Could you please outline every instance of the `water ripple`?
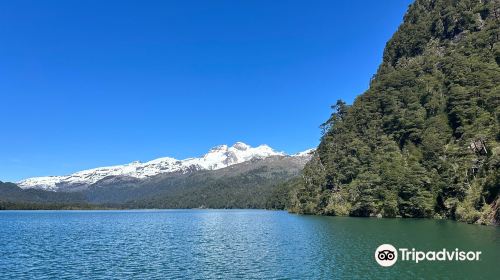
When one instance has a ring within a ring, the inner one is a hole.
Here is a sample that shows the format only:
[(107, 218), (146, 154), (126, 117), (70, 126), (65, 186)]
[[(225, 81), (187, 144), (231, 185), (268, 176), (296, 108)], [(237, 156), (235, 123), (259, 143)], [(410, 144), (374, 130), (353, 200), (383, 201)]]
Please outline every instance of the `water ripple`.
[[(297, 279), (360, 278), (414, 278), (432, 275), (441, 278), (456, 278), (481, 275), (487, 278), (499, 273), (496, 263), (500, 256), (500, 232), (498, 228), (473, 226), (455, 223), (423, 220), (386, 220), (300, 216), (277, 211), (241, 210), (170, 210), (166, 211), (6, 211), (0, 213), (0, 247), (2, 254), (0, 261), (0, 274), (3, 278), (58, 279)], [(486, 258), (479, 266), (447, 264), (443, 270), (443, 264), (397, 265), (390, 269), (380, 268), (373, 260), (374, 248), (383, 243), (391, 243), (398, 246), (451, 246), (466, 245), (472, 249), (482, 249)]]

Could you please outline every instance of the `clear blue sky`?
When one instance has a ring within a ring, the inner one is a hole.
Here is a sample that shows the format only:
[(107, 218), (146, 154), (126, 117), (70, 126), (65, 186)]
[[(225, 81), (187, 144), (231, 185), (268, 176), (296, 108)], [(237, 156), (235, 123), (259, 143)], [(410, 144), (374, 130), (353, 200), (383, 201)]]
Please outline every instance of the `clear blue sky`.
[(237, 1), (233, 0), (213, 1), (21, 1), (0, 1), (0, 181), (16, 181), (26, 177), (67, 174), (83, 169), (138, 160), (145, 161), (164, 156), (183, 158), (201, 155), (214, 145), (242, 141), (252, 145), (267, 144), (278, 150), (292, 153), (316, 146), (320, 137), (319, 125), (330, 115), (330, 105), (340, 98), (350, 103), (368, 87), (368, 82), (380, 63), (384, 46), (401, 22), (410, 0), (364, 1)]

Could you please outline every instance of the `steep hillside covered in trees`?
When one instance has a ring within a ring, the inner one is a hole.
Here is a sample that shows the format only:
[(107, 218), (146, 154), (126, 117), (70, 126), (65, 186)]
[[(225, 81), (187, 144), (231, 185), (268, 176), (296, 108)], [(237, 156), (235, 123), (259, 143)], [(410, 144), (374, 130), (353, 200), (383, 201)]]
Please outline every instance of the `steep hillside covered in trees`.
[(386, 46), (382, 62), (367, 91), (358, 97), (350, 107), (338, 100), (331, 118), (322, 125), (323, 135), (315, 156), (306, 166), (291, 195), (290, 211), (308, 214), (397, 217), (425, 217), (448, 218), (474, 223), (500, 223), (499, 175), (500, 158), (500, 0), (416, 0), (409, 8), (403, 23)]

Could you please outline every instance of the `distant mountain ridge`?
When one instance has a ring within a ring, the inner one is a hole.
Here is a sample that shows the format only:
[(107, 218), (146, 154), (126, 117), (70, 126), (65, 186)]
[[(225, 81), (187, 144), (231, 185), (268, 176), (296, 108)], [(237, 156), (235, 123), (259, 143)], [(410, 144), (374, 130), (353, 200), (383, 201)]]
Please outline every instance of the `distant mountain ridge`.
[[(288, 156), (283, 152), (276, 151), (267, 145), (261, 145), (256, 147), (252, 147), (242, 142), (237, 142), (230, 147), (227, 145), (220, 145), (210, 149), (208, 153), (198, 158), (189, 158), (182, 160), (169, 157), (158, 158), (144, 163), (137, 161), (122, 165), (95, 168), (81, 171), (65, 176), (50, 176), (29, 178), (16, 183), (20, 188), (27, 189), (37, 189), (53, 191), (77, 191), (88, 188), (89, 186), (101, 183), (118, 182), (127, 182), (150, 178), (161, 174), (176, 173), (183, 174), (203, 170), (216, 170), (256, 159), (263, 159), (274, 156)], [(309, 150), (290, 156), (297, 157), (307, 156), (312, 150)]]
[(231, 146), (223, 145), (213, 148), (202, 157), (179, 160), (168, 158), (161, 158), (144, 163), (136, 162), (128, 164), (84, 170), (68, 176), (43, 177), (24, 180), (22, 188), (14, 183), (0, 183), (0, 209), (84, 209), (107, 208), (253, 208), (284, 209), (288, 204), (289, 188), (287, 182), (298, 177), (304, 166), (313, 156), (313, 149), (292, 155), (276, 151), (265, 145), (253, 148), (243, 143), (239, 142)]

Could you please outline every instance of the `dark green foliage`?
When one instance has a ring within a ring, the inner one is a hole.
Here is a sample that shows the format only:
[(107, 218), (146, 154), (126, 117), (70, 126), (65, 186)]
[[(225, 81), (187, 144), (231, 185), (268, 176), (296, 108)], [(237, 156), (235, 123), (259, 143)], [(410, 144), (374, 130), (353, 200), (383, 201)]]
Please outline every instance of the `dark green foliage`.
[(333, 107), (334, 111), (330, 119), (321, 126), (323, 135), (314, 159), (305, 167), (301, 181), (292, 192), (290, 211), (309, 214), (404, 217), (449, 217), (469, 222), (498, 223), (499, 200), (500, 108), (500, 1), (444, 0), (418, 0), (410, 6), (403, 23), (386, 46), (381, 66), (371, 82), (370, 88), (349, 106), (340, 101)]
[(265, 207), (267, 209), (282, 210), (286, 209), (290, 207), (290, 197), (291, 191), (295, 188), (299, 181), (297, 177), (286, 182), (278, 184), (272, 187), (271, 192), (266, 200)]
[(24, 190), (20, 188), (16, 185), (12, 183), (6, 183), (0, 182), (0, 201), (4, 201), (34, 203), (64, 203), (68, 204), (77, 203), (85, 203), (86, 201), (85, 196), (79, 193), (55, 192), (39, 190), (32, 189), (28, 189)]
[(0, 201), (0, 210), (96, 210), (119, 209), (116, 207), (109, 207), (102, 205), (97, 205), (85, 203), (40, 203), (20, 202), (4, 201)]
[(75, 193), (58, 193), (47, 191), (29, 189), (31, 190), (24, 190), (12, 183), (4, 183), (0, 181), (0, 210), (38, 210), (42, 209), (47, 210), (57, 210), (96, 209), (106, 209), (108, 207), (86, 203), (83, 195)]

